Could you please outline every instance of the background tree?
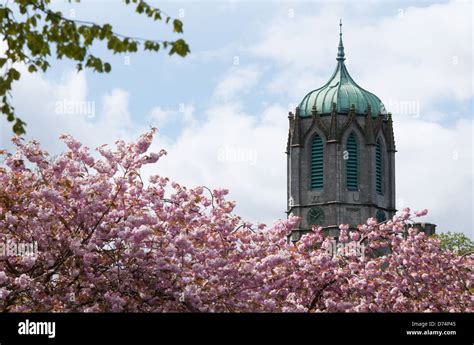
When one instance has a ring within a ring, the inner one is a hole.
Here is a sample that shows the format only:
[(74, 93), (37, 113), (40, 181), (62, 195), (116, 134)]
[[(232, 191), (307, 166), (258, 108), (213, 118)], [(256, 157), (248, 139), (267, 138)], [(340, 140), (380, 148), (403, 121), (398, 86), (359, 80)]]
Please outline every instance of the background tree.
[[(54, 55), (58, 59), (68, 59), (76, 62), (78, 72), (84, 68), (89, 68), (99, 73), (108, 73), (111, 69), (111, 65), (92, 53), (91, 48), (96, 41), (104, 41), (107, 48), (114, 53), (135, 53), (140, 47), (145, 50), (158, 52), (161, 48), (167, 49), (170, 55), (177, 54), (183, 57), (189, 53), (189, 47), (183, 39), (179, 39), (172, 41), (131, 37), (114, 32), (111, 24), (99, 24), (85, 21), (68, 19), (61, 12), (52, 10), (49, 6), (51, 0), (7, 0), (5, 5), (0, 5), (0, 37), (6, 44), (5, 50), (0, 58), (0, 105), (1, 111), (9, 122), (13, 122), (13, 132), (20, 135), (25, 133), (25, 123), (16, 115), (11, 102), (11, 92), (13, 82), (19, 80), (21, 76), (17, 68), (19, 62), (26, 65), (30, 73), (47, 70)], [(161, 10), (151, 6), (143, 0), (124, 0), (125, 5), (134, 5), (135, 11), (155, 21), (162, 21), (166, 24), (170, 23), (174, 33), (183, 33), (183, 24), (180, 20), (172, 18)]]
[(433, 235), (440, 240), (440, 244), (441, 248), (445, 250), (449, 250), (459, 255), (462, 255), (469, 252), (474, 252), (474, 242), (462, 233), (454, 233), (449, 232), (443, 233)]

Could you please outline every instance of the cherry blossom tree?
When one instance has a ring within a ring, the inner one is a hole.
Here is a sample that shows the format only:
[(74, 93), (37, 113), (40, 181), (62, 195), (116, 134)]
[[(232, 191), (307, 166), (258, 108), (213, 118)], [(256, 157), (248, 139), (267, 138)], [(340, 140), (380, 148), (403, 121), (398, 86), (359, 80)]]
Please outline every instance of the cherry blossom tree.
[[(427, 237), (410, 226), (413, 217), (426, 215), (425, 209), (412, 216), (409, 209), (380, 225), (372, 218), (355, 230), (341, 224), (337, 247), (317, 226), (294, 245), (286, 237), (299, 221), (296, 217), (278, 221), (271, 227), (250, 224), (232, 212), (236, 203), (226, 200), (227, 189), (187, 188), (158, 174), (143, 180), (140, 170), (144, 165), (156, 163), (167, 152), (148, 153), (154, 134), (154, 128), (130, 145), (119, 139), (114, 148), (100, 146), (96, 157), (72, 136), (61, 136), (68, 150), (52, 160), (36, 141), (26, 143), (15, 137), (16, 153), (1, 152), (5, 159), (0, 171), (0, 243), (37, 243), (38, 254), (18, 256), (0, 252), (0, 310), (14, 312), (86, 311), (144, 312), (359, 312), (474, 311), (473, 256), (460, 256), (440, 248), (439, 240)], [(362, 250), (344, 250), (351, 246)]]

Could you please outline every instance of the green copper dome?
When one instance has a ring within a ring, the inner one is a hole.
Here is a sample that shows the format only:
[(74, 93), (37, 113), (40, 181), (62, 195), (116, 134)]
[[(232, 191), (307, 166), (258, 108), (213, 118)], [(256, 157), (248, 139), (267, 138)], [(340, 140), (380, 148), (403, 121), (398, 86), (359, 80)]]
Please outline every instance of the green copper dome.
[(340, 36), (337, 59), (338, 63), (335, 71), (327, 83), (321, 87), (308, 93), (303, 99), (299, 106), (299, 115), (303, 117), (310, 116), (314, 105), (319, 114), (331, 114), (334, 102), (336, 106), (337, 113), (347, 113), (354, 104), (356, 114), (366, 115), (370, 104), (372, 116), (375, 117), (381, 114), (386, 115), (385, 107), (379, 98), (370, 92), (357, 85), (348, 72), (344, 63), (345, 57), (342, 39), (342, 32), (340, 32)]

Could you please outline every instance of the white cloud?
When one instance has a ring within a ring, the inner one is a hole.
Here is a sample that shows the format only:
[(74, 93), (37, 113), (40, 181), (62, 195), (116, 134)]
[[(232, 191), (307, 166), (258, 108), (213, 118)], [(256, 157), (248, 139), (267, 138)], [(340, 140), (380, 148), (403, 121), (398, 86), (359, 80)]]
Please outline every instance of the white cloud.
[(188, 126), (194, 126), (197, 120), (194, 115), (195, 110), (194, 106), (190, 105), (186, 105), (183, 103), (178, 106), (178, 109), (165, 109), (159, 106), (152, 108), (148, 115), (147, 119), (152, 125), (161, 129), (165, 128), (171, 125), (176, 125), (177, 124), (181, 126), (184, 124)]
[[(50, 153), (55, 154), (63, 150), (64, 146), (60, 144), (58, 139), (61, 134), (70, 134), (76, 137), (88, 146), (94, 148), (104, 143), (113, 143), (120, 138), (128, 140), (134, 138), (143, 127), (132, 123), (128, 107), (128, 93), (120, 89), (114, 89), (103, 96), (103, 107), (99, 110), (97, 104), (87, 96), (87, 83), (85, 74), (72, 71), (66, 73), (57, 81), (46, 80), (42, 75), (29, 73), (21, 66), (22, 78), (15, 84), (13, 90), (13, 101), (17, 115), (27, 123), (25, 140), (33, 139), (38, 140)], [(3, 125), (0, 129), (0, 147), (12, 148), (9, 140), (12, 136), (11, 127)]]
[(439, 231), (462, 231), (474, 238), (473, 203), (473, 175), (473, 121), (469, 119), (458, 120), (453, 128), (446, 128), (441, 125), (407, 117), (396, 121), (394, 131), (397, 146), (396, 163), (396, 178), (398, 207), (404, 207), (408, 206), (414, 209), (429, 208), (429, 215), (422, 219), (437, 224)]
[(226, 101), (234, 98), (242, 94), (249, 93), (259, 80), (261, 74), (256, 66), (242, 66), (238, 65), (231, 68), (226, 74), (222, 80), (218, 82), (214, 92), (214, 97), (220, 100)]
[(246, 112), (236, 103), (223, 103), (209, 108), (206, 112), (206, 120), (194, 127), (186, 126), (176, 140), (170, 143), (158, 140), (154, 145), (154, 149), (164, 146), (170, 154), (155, 167), (147, 170), (147, 174), (156, 173), (170, 177), (188, 186), (204, 185), (212, 188), (221, 187), (230, 189), (230, 199), (237, 201), (237, 212), (248, 219), (270, 223), (279, 218), (285, 218), (284, 212), (286, 205), (286, 157), (284, 153), (286, 142), (286, 109), (278, 105), (269, 106), (264, 111), (261, 118)]
[(102, 115), (99, 120), (101, 123), (105, 124), (109, 127), (126, 132), (132, 129), (133, 126), (128, 108), (128, 100), (129, 96), (127, 92), (123, 90), (119, 89), (113, 89), (112, 91), (106, 94), (103, 98), (103, 108)]
[(172, 119), (174, 112), (170, 110), (166, 110), (158, 106), (156, 107), (155, 107), (150, 111), (149, 118), (156, 123), (158, 127), (163, 128), (167, 126), (167, 125)]
[[(86, 99), (87, 95), (87, 83), (84, 72), (77, 73), (76, 71), (70, 71), (61, 76), (60, 81), (56, 83), (50, 83), (46, 88), (47, 91), (50, 92), (54, 90), (58, 99), (64, 99), (75, 102), (80, 102)], [(26, 72), (26, 70), (22, 73), (24, 78), (32, 78), (39, 75), (33, 75)], [(35, 78), (39, 82), (41, 78)]]

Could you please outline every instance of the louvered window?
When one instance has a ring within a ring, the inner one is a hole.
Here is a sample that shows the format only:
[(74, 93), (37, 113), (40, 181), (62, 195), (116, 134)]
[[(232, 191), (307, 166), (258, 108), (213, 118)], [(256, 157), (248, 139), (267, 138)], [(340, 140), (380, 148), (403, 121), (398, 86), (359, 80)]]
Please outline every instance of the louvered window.
[(347, 189), (350, 191), (358, 191), (358, 154), (357, 141), (354, 133), (351, 133), (348, 138), (346, 148), (347, 152), (346, 163), (346, 179)]
[(311, 143), (311, 181), (310, 185), (311, 189), (323, 189), (323, 173), (324, 165), (323, 158), (324, 160), (323, 153), (323, 142), (320, 136), (316, 134), (313, 139)]
[(382, 177), (383, 169), (382, 152), (382, 148), (380, 142), (381, 141), (377, 141), (376, 148), (376, 158), (375, 156), (376, 162), (376, 192), (381, 195), (383, 195), (383, 184)]

